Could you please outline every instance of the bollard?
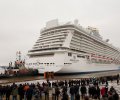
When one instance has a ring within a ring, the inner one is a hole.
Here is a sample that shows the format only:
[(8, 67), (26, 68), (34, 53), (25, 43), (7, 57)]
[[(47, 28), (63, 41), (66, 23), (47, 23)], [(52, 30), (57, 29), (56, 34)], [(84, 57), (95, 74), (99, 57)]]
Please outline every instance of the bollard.
[(54, 79), (54, 72), (51, 72), (51, 79)]
[(54, 72), (44, 72), (44, 79), (50, 79), (48, 78), (54, 79)]
[(46, 72), (44, 72), (44, 79), (46, 79)]

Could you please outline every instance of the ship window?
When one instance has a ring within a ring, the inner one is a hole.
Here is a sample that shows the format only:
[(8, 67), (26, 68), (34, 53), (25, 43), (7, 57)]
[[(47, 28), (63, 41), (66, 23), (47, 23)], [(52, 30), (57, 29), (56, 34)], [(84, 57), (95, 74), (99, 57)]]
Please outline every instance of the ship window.
[(49, 63), (47, 63), (47, 66), (49, 66)]
[(76, 56), (80, 58), (85, 58), (85, 56), (79, 55)]
[(68, 56), (72, 56), (72, 53), (68, 53)]
[(63, 63), (66, 64), (72, 64), (70, 63)]

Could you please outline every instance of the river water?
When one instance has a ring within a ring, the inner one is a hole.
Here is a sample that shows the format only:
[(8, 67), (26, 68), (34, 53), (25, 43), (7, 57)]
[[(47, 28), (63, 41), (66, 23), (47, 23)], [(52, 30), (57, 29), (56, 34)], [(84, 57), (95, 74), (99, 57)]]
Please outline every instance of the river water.
[[(49, 79), (50, 81), (61, 80), (76, 79), (87, 78), (100, 77), (105, 76), (109, 76), (116, 75), (120, 73), (120, 71), (109, 71), (107, 72), (102, 72), (94, 73), (84, 74), (70, 75), (58, 76), (54, 76), (54, 79)], [(33, 83), (31, 82), (35, 83), (40, 82), (40, 83), (44, 81), (46, 81), (46, 79), (44, 79), (44, 76), (30, 76), (26, 77), (18, 77), (10, 78), (0, 79), (0, 84), (7, 84), (15, 82), (23, 83), (27, 82), (25, 83)]]

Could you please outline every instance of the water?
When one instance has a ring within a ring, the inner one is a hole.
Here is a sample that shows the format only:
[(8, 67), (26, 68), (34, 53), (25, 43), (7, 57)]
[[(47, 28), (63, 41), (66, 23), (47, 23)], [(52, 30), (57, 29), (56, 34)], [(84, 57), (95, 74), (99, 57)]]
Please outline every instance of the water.
[[(108, 72), (104, 72), (94, 73), (84, 74), (70, 75), (58, 76), (54, 76), (54, 79), (50, 79), (50, 81), (59, 80), (63, 80), (74, 79), (89, 78), (97, 77), (108, 76), (116, 75), (120, 73), (120, 71), (110, 71)], [(33, 83), (34, 82), (35, 83), (40, 82), (40, 83), (44, 81), (46, 81), (46, 79), (44, 79), (44, 76), (30, 76), (28, 77), (16, 77), (12, 78), (0, 79), (0, 84), (6, 84), (16, 82), (21, 83), (25, 83), (25, 82), (29, 83)]]

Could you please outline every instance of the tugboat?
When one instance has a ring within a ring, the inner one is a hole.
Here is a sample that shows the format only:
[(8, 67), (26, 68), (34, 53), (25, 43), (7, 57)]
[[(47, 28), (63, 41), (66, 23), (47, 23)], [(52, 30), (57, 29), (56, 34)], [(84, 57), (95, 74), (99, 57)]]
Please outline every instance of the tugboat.
[(21, 57), (21, 52), (20, 51), (16, 53), (16, 61), (13, 62), (15, 63), (11, 62), (9, 63), (9, 67), (5, 70), (4, 71), (2, 75), (2, 76), (7, 77), (16, 77), (29, 76), (38, 75), (38, 71), (35, 69), (33, 69), (25, 68), (25, 60), (22, 60)]

